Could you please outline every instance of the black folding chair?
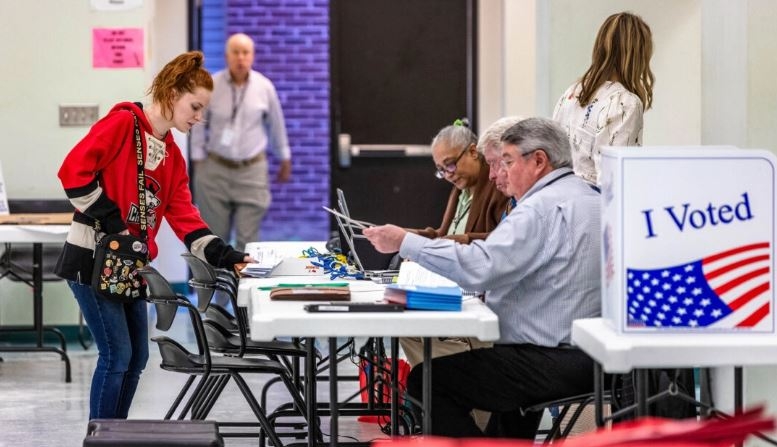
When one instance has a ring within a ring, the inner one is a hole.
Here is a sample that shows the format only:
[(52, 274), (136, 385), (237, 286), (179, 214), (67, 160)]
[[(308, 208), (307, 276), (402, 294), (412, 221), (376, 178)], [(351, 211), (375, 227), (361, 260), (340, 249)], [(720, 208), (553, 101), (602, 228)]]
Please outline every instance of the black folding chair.
[[(153, 267), (143, 267), (139, 272), (148, 285), (148, 300), (155, 305), (157, 313), (157, 329), (168, 332), (173, 322), (178, 308), (184, 308), (188, 311), (197, 346), (197, 352), (193, 353), (188, 350), (180, 343), (167, 336), (158, 336), (151, 339), (158, 345), (162, 358), (161, 367), (166, 370), (190, 375), (164, 419), (171, 419), (187, 394), (190, 396), (178, 414), (178, 419), (185, 419), (189, 414), (192, 420), (204, 420), (229, 379), (234, 380), (257, 419), (261, 428), (260, 434), (267, 437), (275, 447), (282, 445), (276, 432), (268, 421), (264, 410), (259, 404), (242, 376), (244, 374), (275, 374), (286, 385), (300, 414), (305, 414), (302, 401), (298, 397), (290, 375), (285, 366), (275, 360), (226, 356), (212, 356), (199, 310), (185, 297), (175, 293), (167, 280)], [(222, 433), (223, 436), (245, 436), (245, 433)], [(193, 390), (189, 393), (190, 388), (199, 376), (199, 380)], [(232, 424), (218, 422), (219, 426)]]
[[(521, 410), (522, 414), (533, 412), (540, 412), (555, 407), (559, 410), (558, 415), (553, 417), (551, 427), (546, 430), (539, 430), (537, 434), (544, 435), (543, 444), (550, 444), (557, 440), (566, 438), (569, 434), (587, 406), (594, 402), (594, 392), (554, 400), (534, 405)], [(604, 395), (605, 402), (609, 402), (610, 398), (609, 393)]]

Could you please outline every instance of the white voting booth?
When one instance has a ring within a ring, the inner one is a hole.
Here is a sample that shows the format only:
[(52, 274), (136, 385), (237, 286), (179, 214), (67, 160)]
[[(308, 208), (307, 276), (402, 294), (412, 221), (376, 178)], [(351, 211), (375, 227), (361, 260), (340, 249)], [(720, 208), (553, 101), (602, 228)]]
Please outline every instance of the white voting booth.
[(602, 231), (602, 258), (603, 318), (619, 333), (660, 333), (775, 334), (774, 296), (775, 198), (775, 156), (768, 151), (739, 149), (732, 147), (701, 147), (629, 148), (607, 147), (602, 149), (601, 174), (603, 208)]
[[(732, 367), (777, 365), (777, 339), (775, 335), (774, 291), (775, 197), (775, 156), (766, 151), (724, 147), (699, 146), (695, 147), (603, 147), (601, 160), (602, 223), (602, 318), (576, 320), (572, 329), (572, 342), (594, 358), (603, 371), (618, 373), (649, 368), (715, 367), (712, 380), (716, 408), (731, 411), (742, 403), (746, 391), (741, 374)], [(763, 396), (749, 396), (748, 401), (763, 402)]]

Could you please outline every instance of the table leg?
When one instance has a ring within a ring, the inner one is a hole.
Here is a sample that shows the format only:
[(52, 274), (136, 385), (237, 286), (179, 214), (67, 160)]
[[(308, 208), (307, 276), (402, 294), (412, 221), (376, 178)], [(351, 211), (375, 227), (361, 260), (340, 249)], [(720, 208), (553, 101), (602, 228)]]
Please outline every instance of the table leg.
[(306, 345), (305, 374), (305, 399), (307, 407), (308, 439), (308, 447), (315, 447), (317, 442), (319, 432), (318, 421), (316, 411), (317, 406), (316, 395), (316, 375), (315, 338), (306, 338)]
[(330, 404), (330, 447), (337, 447), (338, 442), (338, 406), (339, 404), (338, 400), (337, 359), (337, 339), (333, 337), (329, 337), (329, 353), (330, 358), (329, 367), (329, 382)]
[[(734, 414), (738, 415), (742, 414), (744, 405), (743, 402), (743, 371), (742, 367), (734, 367)], [(742, 447), (744, 443), (737, 443), (735, 447)]]
[(735, 367), (734, 370), (734, 412), (736, 416), (742, 414), (744, 405), (743, 400), (743, 371), (742, 367)]
[(390, 411), (391, 429), (390, 434), (396, 437), (399, 433), (399, 400), (401, 397), (399, 391), (398, 368), (399, 343), (398, 338), (393, 337), (390, 339), (391, 375), (391, 396)]
[(432, 383), (432, 368), (431, 347), (432, 339), (429, 337), (423, 337), (423, 363), (422, 392), (423, 398), (422, 402), (423, 410), (423, 434), (428, 435), (432, 434), (432, 419), (431, 415), (432, 401), (432, 391), (431, 387)]
[(600, 428), (604, 427), (603, 404), (603, 373), (601, 364), (595, 361), (594, 364), (594, 394), (595, 416), (595, 422), (597, 427)]
[(636, 381), (636, 391), (637, 409), (636, 413), (637, 417), (644, 417), (648, 415), (648, 384), (649, 370), (645, 369), (635, 369)]
[[(36, 344), (34, 347), (24, 346), (3, 346), (0, 350), (6, 352), (53, 352), (59, 354), (63, 362), (65, 362), (65, 380), (68, 384), (72, 381), (70, 360), (66, 352), (66, 347), (64, 344), (64, 338), (58, 330), (47, 329), (58, 335), (62, 341), (62, 349), (43, 345), (44, 333), (42, 288), (43, 288), (42, 259), (42, 243), (33, 243), (33, 255), (32, 276), (33, 282), (32, 286), (33, 292), (33, 330), (35, 334)], [(29, 329), (15, 328), (10, 328), (11, 331), (26, 331)]]
[(36, 334), (37, 344), (39, 348), (43, 347), (43, 327), (42, 304), (42, 287), (43, 283), (42, 272), (42, 244), (36, 243), (33, 247), (33, 317)]
[[(300, 359), (297, 355), (291, 358), (292, 368), (292, 372), (294, 384), (297, 389), (300, 389), (302, 386), (300, 375)], [(299, 339), (297, 338), (293, 338), (292, 341), (297, 343)]]

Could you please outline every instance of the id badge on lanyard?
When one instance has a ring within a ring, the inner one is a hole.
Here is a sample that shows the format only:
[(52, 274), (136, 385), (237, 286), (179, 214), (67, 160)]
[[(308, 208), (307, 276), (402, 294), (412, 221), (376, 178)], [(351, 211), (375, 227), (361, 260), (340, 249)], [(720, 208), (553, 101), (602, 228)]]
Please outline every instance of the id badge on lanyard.
[(234, 128), (237, 114), (240, 107), (245, 97), (247, 85), (244, 85), (240, 92), (239, 96), (234, 85), (231, 85), (232, 97), (232, 110), (229, 125), (225, 126), (221, 133), (220, 144), (225, 147), (230, 147), (234, 142), (236, 133)]
[(235, 133), (232, 127), (232, 124), (230, 124), (224, 128), (221, 135), (220, 142), (221, 146), (229, 147), (233, 144)]

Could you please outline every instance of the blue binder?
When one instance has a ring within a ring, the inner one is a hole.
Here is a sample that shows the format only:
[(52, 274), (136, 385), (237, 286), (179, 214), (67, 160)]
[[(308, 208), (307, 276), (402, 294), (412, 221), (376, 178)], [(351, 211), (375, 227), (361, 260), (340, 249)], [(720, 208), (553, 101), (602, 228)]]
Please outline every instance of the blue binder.
[(385, 296), (387, 301), (404, 304), (407, 309), (429, 310), (460, 311), (462, 307), (462, 290), (458, 287), (428, 287), (392, 284), (387, 286)]

